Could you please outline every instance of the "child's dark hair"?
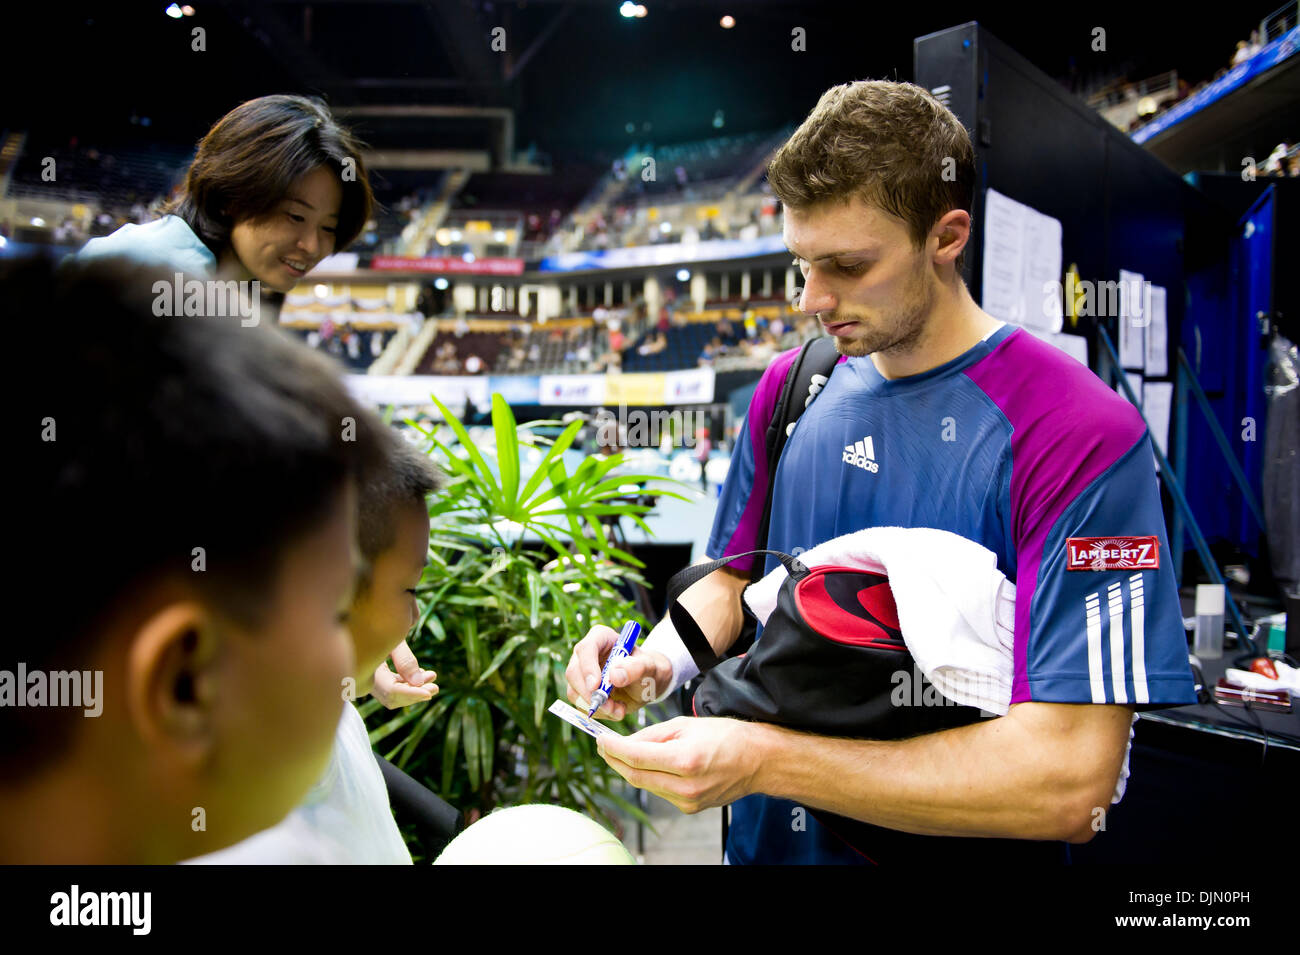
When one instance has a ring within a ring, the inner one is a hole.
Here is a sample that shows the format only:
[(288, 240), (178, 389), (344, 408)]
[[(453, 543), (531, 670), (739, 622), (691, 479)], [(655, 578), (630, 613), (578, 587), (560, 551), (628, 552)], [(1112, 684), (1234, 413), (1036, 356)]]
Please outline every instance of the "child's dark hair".
[[(272, 329), (242, 326), (239, 318), (171, 317), (154, 315), (155, 290), (160, 282), (169, 289), (176, 276), (114, 259), (67, 263), (57, 272), (44, 260), (0, 262), (0, 311), (57, 331), (57, 343), (40, 362), (28, 358), (13, 371), (14, 443), (18, 444), (23, 495), (14, 498), (18, 531), (8, 546), (19, 562), (14, 597), (34, 611), (37, 627), (10, 626), (0, 656), (0, 671), (24, 661), (29, 670), (89, 669), (106, 629), (145, 587), (172, 579), (191, 589), (221, 617), (252, 627), (263, 619), (274, 596), (284, 552), (335, 508), (347, 483), (374, 469), (383, 452), (384, 424), (350, 397), (331, 361)], [(6, 708), (0, 717), (0, 767), (22, 765), (25, 771), (54, 753), (71, 724), (55, 711)]]
[(285, 197), (294, 182), (321, 166), (336, 173), (343, 193), (336, 233), (335, 252), (345, 249), (363, 230), (375, 204), (361, 155), (361, 144), (335, 120), (323, 101), (296, 95), (278, 94), (246, 101), (222, 117), (202, 139), (186, 175), (181, 193), (161, 210), (183, 218), (199, 238), (218, 255), (228, 246), (234, 222), (266, 216)]
[(395, 431), (390, 431), (386, 441), (387, 457), (380, 467), (363, 476), (359, 491), (358, 543), (363, 563), (357, 587), (363, 591), (370, 583), (370, 575), (376, 558), (395, 543), (396, 537), (395, 512), (398, 505), (409, 502), (424, 503), (428, 494), (442, 489), (446, 483), (446, 477), (427, 454), (421, 452)]

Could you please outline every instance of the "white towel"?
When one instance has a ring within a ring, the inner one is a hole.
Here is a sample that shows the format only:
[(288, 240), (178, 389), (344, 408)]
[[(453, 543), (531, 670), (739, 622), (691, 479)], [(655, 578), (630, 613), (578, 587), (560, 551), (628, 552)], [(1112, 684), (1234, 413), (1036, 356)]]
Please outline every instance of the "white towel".
[[(797, 555), (808, 568), (831, 565), (857, 568), (888, 575), (903, 638), (919, 669), (945, 698), (1001, 716), (1009, 711), (1014, 671), (1015, 586), (996, 567), (996, 556), (985, 547), (951, 532), (927, 528), (875, 527), (843, 535)], [(744, 597), (757, 619), (765, 624), (777, 603), (777, 596), (788, 572), (780, 566), (746, 589)], [(1117, 804), (1124, 794), (1129, 773), (1129, 754), (1134, 733), (1132, 724), (1125, 756), (1112, 801)]]

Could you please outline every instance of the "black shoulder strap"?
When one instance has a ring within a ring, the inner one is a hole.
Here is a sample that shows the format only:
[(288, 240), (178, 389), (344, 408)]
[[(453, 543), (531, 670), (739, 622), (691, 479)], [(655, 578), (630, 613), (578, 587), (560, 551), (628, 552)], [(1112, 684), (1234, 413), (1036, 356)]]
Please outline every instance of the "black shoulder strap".
[[(766, 432), (766, 442), (769, 483), (756, 543), (765, 546), (769, 527), (776, 466), (793, 424), (825, 385), (839, 358), (832, 337), (821, 337), (805, 343), (787, 373)], [(719, 560), (686, 568), (679, 572), (669, 581), (667, 594), (668, 614), (702, 674), (721, 662), (697, 624), (676, 600), (681, 592), (702, 577), (733, 560), (752, 555), (774, 554), (797, 580), (808, 571), (795, 557), (775, 551), (755, 550)], [(736, 643), (728, 652), (734, 654), (748, 648), (753, 641), (756, 621), (745, 607), (746, 622)], [(754, 560), (750, 575), (751, 582), (763, 577), (764, 560)]]
[[(767, 495), (755, 543), (766, 545), (770, 521), (777, 465), (795, 422), (825, 385), (840, 357), (831, 336), (823, 336), (805, 343), (787, 374), (766, 432), (768, 479)], [(751, 581), (761, 578), (764, 565), (762, 561), (755, 561), (751, 573)]]
[(667, 584), (668, 613), (679, 636), (691, 655), (701, 674), (705, 673), (723, 660), (715, 652), (696, 621), (677, 600), (683, 591), (715, 570), (736, 559), (761, 554), (773, 554), (786, 568), (792, 578), (799, 581), (809, 573), (807, 567), (795, 557), (781, 552), (769, 550), (754, 550), (685, 568), (674, 575)]

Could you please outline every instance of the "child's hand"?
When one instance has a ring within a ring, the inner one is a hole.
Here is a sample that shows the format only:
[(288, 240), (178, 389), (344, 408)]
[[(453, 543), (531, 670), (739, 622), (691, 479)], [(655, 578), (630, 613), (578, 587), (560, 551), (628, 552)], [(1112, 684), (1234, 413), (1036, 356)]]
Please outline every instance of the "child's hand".
[(390, 656), (397, 669), (396, 674), (383, 662), (375, 672), (372, 694), (385, 708), (394, 709), (429, 700), (439, 691), (433, 680), (437, 677), (435, 672), (421, 670), (408, 644), (404, 640)]

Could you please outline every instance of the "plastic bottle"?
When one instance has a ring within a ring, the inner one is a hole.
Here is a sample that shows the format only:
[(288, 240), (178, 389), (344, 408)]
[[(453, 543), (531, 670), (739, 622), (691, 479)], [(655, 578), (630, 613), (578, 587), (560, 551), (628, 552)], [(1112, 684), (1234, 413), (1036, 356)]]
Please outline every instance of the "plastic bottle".
[(1203, 659), (1216, 659), (1222, 657), (1224, 640), (1225, 588), (1221, 585), (1198, 585), (1196, 593), (1194, 651), (1197, 656)]

